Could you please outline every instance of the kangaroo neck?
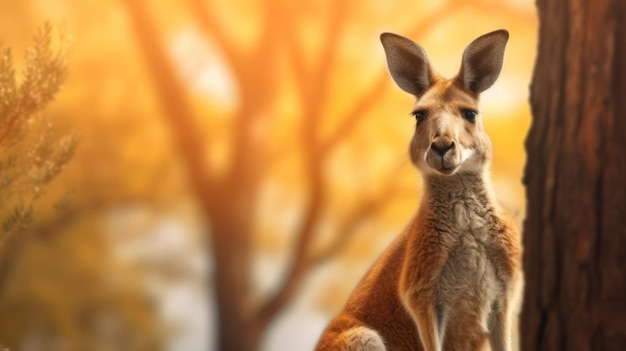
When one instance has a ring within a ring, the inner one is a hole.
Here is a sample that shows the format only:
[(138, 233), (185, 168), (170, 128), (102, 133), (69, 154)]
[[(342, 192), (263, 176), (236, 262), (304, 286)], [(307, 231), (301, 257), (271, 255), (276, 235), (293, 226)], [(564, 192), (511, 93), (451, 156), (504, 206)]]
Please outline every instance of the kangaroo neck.
[(488, 195), (491, 191), (489, 182), (486, 175), (481, 173), (466, 173), (458, 174), (449, 176), (435, 175), (428, 175), (424, 176), (424, 193), (428, 201), (438, 201), (447, 199), (451, 200), (471, 196), (485, 197), (485, 201), (489, 200)]
[(427, 211), (436, 216), (428, 217), (437, 222), (444, 222), (448, 225), (463, 228), (470, 228), (476, 226), (481, 226), (493, 211), (495, 206), (489, 181), (486, 174), (458, 174), (450, 176), (436, 176), (432, 175), (424, 177), (424, 189), (420, 211)]

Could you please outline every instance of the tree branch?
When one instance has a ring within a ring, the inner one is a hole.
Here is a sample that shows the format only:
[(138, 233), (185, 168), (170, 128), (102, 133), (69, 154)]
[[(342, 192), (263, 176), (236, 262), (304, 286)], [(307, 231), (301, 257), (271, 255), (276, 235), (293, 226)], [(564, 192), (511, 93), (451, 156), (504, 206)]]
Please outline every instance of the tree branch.
[(394, 177), (388, 176), (388, 181), (383, 191), (368, 200), (361, 203), (353, 212), (343, 224), (337, 232), (339, 234), (333, 242), (328, 245), (314, 256), (312, 260), (312, 267), (321, 264), (340, 253), (350, 242), (358, 232), (358, 228), (364, 218), (367, 218), (382, 210), (385, 206), (389, 204), (389, 200), (398, 195), (400, 189), (398, 188)]
[[(332, 134), (324, 140), (319, 143), (319, 154), (323, 156), (332, 152), (337, 145), (346, 140), (346, 138), (367, 115), (367, 113), (382, 101), (381, 97), (386, 89), (390, 86), (390, 79), (386, 71), (380, 74), (374, 81), (370, 89), (360, 96), (342, 117), (338, 118), (342, 122)], [(309, 75), (305, 67), (302, 53), (297, 43), (295, 30), (289, 30), (287, 36), (291, 60), (302, 96), (307, 92), (303, 90), (310, 85), (308, 79)], [(414, 38), (422, 37), (429, 30), (446, 14), (463, 4), (460, 0), (453, 0), (448, 2), (427, 18), (412, 28), (407, 31), (407, 36)], [(276, 160), (282, 159), (285, 153), (291, 149), (282, 147), (271, 153), (267, 163), (271, 164)], [(328, 49), (325, 57), (330, 57)]]
[[(308, 272), (315, 264), (327, 258), (325, 254), (321, 254), (314, 259), (308, 251), (314, 231), (316, 220), (320, 213), (323, 202), (324, 181), (322, 177), (322, 163), (331, 150), (358, 124), (364, 114), (380, 97), (385, 87), (384, 83), (388, 80), (386, 72), (380, 76), (370, 91), (361, 97), (347, 115), (343, 123), (333, 135), (322, 144), (316, 139), (319, 120), (320, 110), (331, 70), (331, 65), (336, 53), (343, 14), (346, 8), (337, 4), (334, 9), (329, 32), (330, 38), (320, 64), (316, 70), (316, 82), (314, 90), (306, 91), (307, 84), (300, 84), (305, 106), (305, 122), (303, 126), (302, 133), (309, 169), (311, 196), (303, 224), (298, 232), (292, 267), (278, 290), (259, 310), (259, 322), (265, 326), (288, 302)], [(412, 35), (419, 35), (430, 28), (440, 18), (439, 13), (447, 13), (454, 3), (449, 3), (412, 31)], [(302, 71), (303, 64), (298, 50), (292, 49), (292, 53), (295, 57), (296, 69), (301, 79), (306, 78)], [(365, 205), (357, 211), (364, 215), (376, 209), (374, 205)], [(347, 237), (344, 242), (337, 243), (327, 250), (329, 254), (339, 249), (348, 241)], [(347, 227), (357, 226), (356, 220)]]
[(313, 195), (307, 209), (305, 217), (299, 231), (293, 257), (293, 262), (289, 271), (284, 279), (282, 284), (274, 295), (267, 299), (267, 301), (260, 306), (258, 313), (258, 323), (262, 329), (278, 314), (291, 299), (293, 295), (310, 269), (312, 261), (309, 256), (308, 249), (317, 220), (321, 211), (322, 196), (318, 195)]
[[(346, 2), (340, 1), (334, 3), (330, 20), (327, 44), (313, 75), (314, 80), (313, 84), (309, 84), (300, 53), (296, 48), (292, 47), (290, 51), (294, 57), (298, 76), (301, 80), (299, 85), (304, 107), (304, 121), (301, 128), (302, 139), (304, 146), (304, 153), (309, 181), (310, 196), (302, 223), (296, 234), (296, 242), (290, 270), (277, 292), (260, 307), (258, 315), (261, 328), (265, 327), (286, 304), (290, 299), (310, 268), (311, 264), (309, 249), (321, 211), (324, 202), (325, 182), (323, 174), (323, 164), (325, 160), (318, 155), (318, 132), (320, 121), (321, 107), (324, 103), (333, 63), (337, 54), (341, 28), (345, 24), (347, 6)], [(288, 35), (291, 46), (297, 46), (293, 35)], [(311, 85), (313, 89), (306, 89)]]
[(342, 122), (338, 128), (324, 141), (321, 143), (319, 152), (323, 155), (329, 154), (339, 144), (350, 134), (374, 106), (381, 101), (380, 97), (382, 96), (384, 91), (389, 87), (389, 78), (386, 72), (380, 75), (370, 89), (355, 102), (350, 110), (341, 118)]
[(382, 210), (385, 206), (389, 204), (389, 200), (406, 193), (415, 194), (414, 190), (408, 191), (400, 187), (395, 176), (410, 164), (404, 157), (384, 179), (387, 180), (382, 190), (376, 195), (363, 202), (357, 207), (343, 224), (337, 232), (340, 233), (333, 242), (328, 245), (323, 249), (316, 253), (313, 260), (315, 265), (323, 263), (337, 254), (346, 247), (356, 234), (358, 227), (361, 223), (363, 218), (367, 218)]
[(211, 192), (217, 180), (204, 156), (204, 148), (197, 133), (197, 129), (193, 122), (193, 113), (185, 92), (184, 85), (174, 70), (174, 66), (158, 36), (154, 23), (147, 12), (142, 0), (123, 0), (122, 3), (126, 5), (136, 37), (138, 45), (144, 56), (148, 72), (154, 83), (155, 92), (158, 96), (163, 108), (164, 116), (168, 121), (182, 156), (189, 168), (191, 182), (200, 195), (200, 200), (208, 214), (210, 206)]
[[(363, 218), (370, 217), (382, 209), (389, 204), (389, 200), (399, 194), (400, 189), (394, 175), (408, 164), (404, 161), (392, 172), (385, 179), (389, 180), (378, 194), (363, 202), (350, 214), (337, 231), (340, 234), (335, 241), (317, 253), (313, 253), (308, 250), (304, 251), (298, 265), (293, 267), (279, 292), (262, 307), (259, 312), (259, 321), (263, 326), (270, 322), (287, 304), (295, 293), (308, 273), (315, 267), (331, 258), (347, 246), (351, 239), (356, 235), (358, 227), (361, 223)], [(307, 249), (311, 247), (310, 242), (307, 242)]]
[(209, 8), (207, 0), (190, 0), (193, 13), (205, 35), (215, 39), (220, 50), (224, 55), (237, 85), (240, 103), (232, 119), (230, 146), (230, 158), (224, 185), (234, 191), (239, 190), (243, 193), (249, 193), (249, 197), (253, 197), (259, 167), (261, 163), (263, 150), (262, 132), (269, 116), (268, 107), (271, 103), (276, 84), (275, 59), (275, 35), (280, 24), (277, 19), (268, 0), (264, 1), (264, 12), (262, 16), (266, 21), (262, 30), (261, 38), (254, 48), (245, 52), (236, 46)]
[[(344, 116), (340, 118), (343, 122), (337, 128), (326, 140), (321, 143), (320, 152), (324, 155), (331, 152), (340, 143), (346, 139), (346, 138), (367, 115), (367, 111), (371, 110), (377, 103), (381, 102), (381, 97), (383, 93), (389, 86), (390, 79), (386, 71), (378, 76), (369, 90), (360, 97), (356, 101)], [(458, 0), (454, 0), (448, 2), (426, 18), (418, 23), (415, 27), (408, 30), (406, 35), (412, 38), (418, 38), (424, 36), (426, 32), (432, 28), (444, 15), (448, 14), (456, 8), (462, 2)]]
[(310, 104), (323, 105), (327, 95), (329, 82), (331, 77), (333, 65), (336, 59), (339, 48), (339, 43), (343, 29), (346, 23), (349, 0), (334, 2), (330, 18), (329, 29), (325, 37), (329, 38), (324, 50), (320, 58), (318, 66), (314, 70), (313, 76), (316, 80), (315, 85), (316, 89), (311, 101), (309, 101)]
[(192, 8), (192, 12), (196, 17), (201, 28), (207, 36), (214, 38), (220, 50), (224, 55), (237, 81), (241, 82), (245, 80), (245, 74), (243, 53), (241, 51), (228, 36), (223, 28), (219, 26), (218, 21), (208, 7), (208, 4), (206, 0), (190, 0), (190, 4)]

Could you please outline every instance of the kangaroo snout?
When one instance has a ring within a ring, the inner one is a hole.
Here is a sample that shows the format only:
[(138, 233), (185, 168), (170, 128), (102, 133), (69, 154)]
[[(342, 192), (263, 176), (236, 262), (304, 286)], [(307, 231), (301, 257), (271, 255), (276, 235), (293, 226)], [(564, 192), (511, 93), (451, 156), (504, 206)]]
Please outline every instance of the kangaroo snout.
[(449, 138), (447, 137), (438, 137), (433, 140), (433, 141), (431, 145), (431, 148), (438, 156), (443, 157), (450, 150), (455, 148), (455, 142)]
[(456, 141), (446, 136), (439, 136), (434, 138), (425, 154), (425, 163), (432, 169), (442, 175), (451, 175), (458, 169), (461, 163), (461, 154), (459, 145)]

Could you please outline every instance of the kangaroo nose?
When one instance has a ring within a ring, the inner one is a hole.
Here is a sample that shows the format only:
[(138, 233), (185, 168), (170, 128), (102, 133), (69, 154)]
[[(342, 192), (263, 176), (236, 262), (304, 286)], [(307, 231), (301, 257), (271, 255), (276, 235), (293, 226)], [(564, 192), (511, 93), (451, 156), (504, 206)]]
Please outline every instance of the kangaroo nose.
[(441, 138), (437, 138), (431, 143), (431, 148), (435, 153), (441, 157), (443, 157), (447, 152), (455, 147), (455, 145), (454, 141), (453, 141), (448, 138), (444, 137), (439, 137)]

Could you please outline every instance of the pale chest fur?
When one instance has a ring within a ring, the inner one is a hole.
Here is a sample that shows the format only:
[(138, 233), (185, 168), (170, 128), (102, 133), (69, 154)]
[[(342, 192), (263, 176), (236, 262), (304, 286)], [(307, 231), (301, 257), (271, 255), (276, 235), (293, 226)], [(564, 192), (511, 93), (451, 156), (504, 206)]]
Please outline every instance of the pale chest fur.
[(436, 271), (435, 304), (441, 306), (449, 306), (447, 313), (456, 320), (461, 320), (465, 317), (476, 316), (485, 321), (490, 310), (504, 298), (508, 279), (503, 273), (506, 269), (497, 258), (504, 249), (498, 236), (505, 235), (499, 226), (498, 207), (481, 178), (471, 178), (469, 179), (447, 179), (443, 181), (430, 181), (430, 191), (426, 196), (430, 213), (426, 227), (431, 229), (431, 235), (435, 235), (443, 250), (446, 254), (441, 263), (440, 269)]

